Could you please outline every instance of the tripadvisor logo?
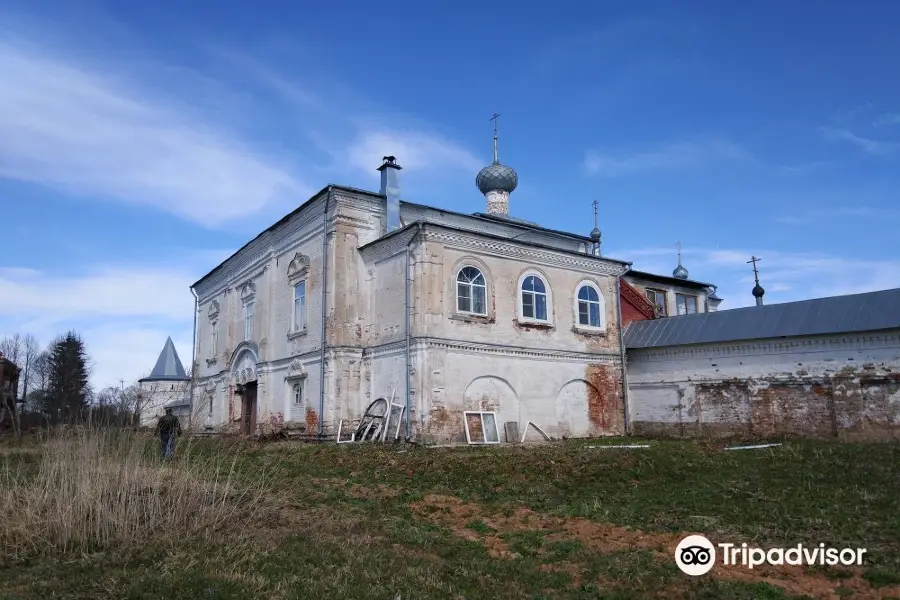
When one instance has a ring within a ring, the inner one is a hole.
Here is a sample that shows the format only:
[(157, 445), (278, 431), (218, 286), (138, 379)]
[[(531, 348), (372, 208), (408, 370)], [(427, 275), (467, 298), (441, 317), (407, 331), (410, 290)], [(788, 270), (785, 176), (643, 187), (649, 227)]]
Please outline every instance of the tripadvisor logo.
[(677, 566), (685, 573), (692, 576), (702, 575), (711, 570), (715, 563), (716, 551), (712, 543), (705, 537), (701, 535), (690, 535), (681, 540), (675, 551), (675, 558)]
[(860, 548), (838, 548), (828, 547), (823, 543), (812, 546), (797, 545), (789, 548), (768, 548), (751, 547), (746, 544), (720, 543), (715, 545), (703, 535), (688, 535), (677, 545), (675, 552), (675, 560), (678, 567), (685, 573), (692, 576), (703, 575), (712, 569), (716, 561), (716, 546), (721, 550), (722, 565), (727, 566), (741, 566), (750, 569), (762, 565), (807, 565), (834, 566), (839, 564), (847, 566), (862, 565), (863, 556), (868, 550)]

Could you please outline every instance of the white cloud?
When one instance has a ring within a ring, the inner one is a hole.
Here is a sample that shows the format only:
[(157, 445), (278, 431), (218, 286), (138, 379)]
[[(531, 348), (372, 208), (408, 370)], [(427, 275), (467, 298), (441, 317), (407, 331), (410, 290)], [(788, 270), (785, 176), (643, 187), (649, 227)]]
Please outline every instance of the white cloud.
[(424, 133), (412, 130), (393, 131), (389, 129), (374, 128), (361, 130), (357, 136), (346, 148), (337, 154), (353, 167), (377, 176), (376, 169), (382, 162), (383, 155), (395, 155), (399, 164), (406, 170), (450, 169), (471, 172), (473, 176), (484, 164), (469, 152), (457, 144), (437, 134)]
[(128, 267), (114, 266), (92, 268), (81, 274), (54, 275), (34, 270), (0, 268), (0, 316), (13, 316), (21, 320), (56, 320), (95, 317), (153, 317), (177, 319), (190, 314), (193, 300), (188, 287), (199, 277), (194, 277), (186, 270), (181, 271), (148, 267)]
[(0, 39), (0, 69), (4, 81), (0, 93), (0, 177), (47, 185), (79, 195), (154, 206), (198, 222), (213, 225), (253, 212), (287, 194), (303, 194), (307, 187), (270, 157), (261, 156), (225, 130), (170, 109), (147, 93), (82, 66), (42, 54), (27, 46)]
[(827, 127), (822, 127), (822, 135), (826, 140), (831, 141), (848, 143), (873, 156), (881, 156), (890, 154), (900, 149), (900, 143), (892, 141), (880, 141), (858, 135), (846, 129), (842, 129)]
[(117, 383), (121, 377), (128, 384), (151, 371), (167, 337), (171, 335), (185, 367), (190, 367), (194, 300), (188, 287), (216, 263), (214, 257), (222, 257), (222, 251), (201, 251), (183, 256), (177, 266), (169, 269), (143, 264), (100, 266), (58, 274), (34, 269), (0, 268), (0, 337), (16, 332), (34, 334), (42, 344), (48, 344), (58, 335), (74, 329), (82, 338), (90, 356), (93, 369), (91, 382), (97, 388)]
[(827, 219), (840, 219), (847, 218), (892, 220), (900, 218), (900, 210), (892, 209), (884, 209), (862, 206), (854, 207), (847, 206), (812, 210), (803, 213), (776, 217), (777, 222), (785, 224), (804, 224)]
[(875, 120), (873, 124), (877, 127), (896, 125), (900, 125), (900, 113), (890, 113), (881, 115), (877, 118)]
[(751, 158), (745, 150), (730, 141), (719, 139), (707, 139), (705, 140), (685, 141), (658, 145), (652, 148), (635, 152), (611, 152), (589, 151), (586, 155), (583, 165), (587, 173), (611, 178), (646, 171), (681, 170), (703, 167), (715, 163), (739, 160), (747, 160)]
[[(880, 260), (850, 259), (824, 254), (783, 252), (765, 249), (756, 251), (732, 249), (684, 248), (683, 261), (692, 279), (718, 285), (718, 295), (725, 299), (721, 309), (753, 305), (755, 299), (749, 294), (754, 284), (752, 268), (748, 261), (753, 253), (762, 259), (758, 264), (760, 281), (766, 292), (765, 303), (785, 302), (820, 297), (855, 293), (900, 287), (900, 260)], [(674, 248), (645, 248), (615, 253), (632, 258), (635, 269), (669, 275), (677, 263)]]

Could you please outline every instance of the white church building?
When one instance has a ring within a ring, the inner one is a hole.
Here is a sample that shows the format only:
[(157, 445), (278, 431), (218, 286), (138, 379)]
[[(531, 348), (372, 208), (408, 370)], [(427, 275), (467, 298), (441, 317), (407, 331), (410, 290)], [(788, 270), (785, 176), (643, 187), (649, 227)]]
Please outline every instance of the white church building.
[[(332, 184), (260, 234), (192, 286), (197, 304), (193, 390), (194, 423), (205, 429), (255, 432), (263, 425), (280, 423), (333, 437), (340, 423), (358, 420), (372, 401), (382, 397), (404, 408), (400, 437), (439, 443), (464, 441), (463, 411), (494, 411), (501, 440), (508, 422), (522, 432), (529, 421), (553, 437), (578, 437), (624, 433), (622, 313), (619, 298), (630, 263), (600, 255), (598, 229), (588, 236), (551, 230), (509, 215), (509, 198), (519, 181), (515, 170), (499, 163), (495, 135), (493, 163), (479, 172), (475, 183), (486, 199), (486, 213), (464, 214), (400, 200), (399, 163), (389, 155), (380, 167), (382, 188), (377, 193)], [(710, 288), (703, 284), (690, 289), (693, 311), (708, 309)], [(680, 278), (661, 278), (671, 284), (691, 284)], [(642, 296), (640, 300), (652, 316), (653, 304)]]
[[(424, 443), (510, 442), (533, 425), (553, 438), (649, 433), (662, 435), (796, 433), (802, 435), (879, 431), (892, 437), (900, 428), (900, 294), (828, 300), (809, 312), (761, 306), (764, 292), (757, 279), (755, 308), (720, 310), (715, 285), (690, 279), (680, 259), (671, 276), (635, 271), (629, 262), (606, 257), (599, 251), (601, 234), (597, 227), (587, 236), (552, 230), (510, 215), (510, 195), (519, 184), (515, 170), (498, 162), (496, 131), (493, 163), (478, 172), (475, 183), (487, 200), (484, 213), (464, 214), (401, 200), (400, 166), (393, 156), (384, 157), (378, 193), (330, 184), (259, 235), (191, 286), (196, 299), (196, 321), (190, 385), (182, 368), (164, 369), (171, 392), (177, 379), (190, 387), (182, 400), (193, 427), (204, 431), (253, 433), (280, 426), (332, 439), (341, 428), (347, 436), (374, 400), (383, 398), (404, 412), (390, 434)], [(860, 351), (845, 355), (844, 345), (829, 361), (874, 364), (879, 377), (856, 375), (860, 410), (843, 411), (849, 368), (824, 367), (812, 375), (805, 365), (821, 359), (821, 346), (849, 333)], [(844, 314), (851, 307), (876, 306), (879, 318), (851, 327), (830, 313)], [(489, 412), (497, 426), (495, 437), (468, 422), (465, 411)], [(803, 327), (767, 326), (796, 311)], [(765, 360), (723, 359), (743, 353), (764, 352)], [(830, 413), (832, 426), (824, 427), (818, 413)], [(721, 364), (732, 364), (725, 382)], [(762, 339), (771, 329), (778, 339)]]

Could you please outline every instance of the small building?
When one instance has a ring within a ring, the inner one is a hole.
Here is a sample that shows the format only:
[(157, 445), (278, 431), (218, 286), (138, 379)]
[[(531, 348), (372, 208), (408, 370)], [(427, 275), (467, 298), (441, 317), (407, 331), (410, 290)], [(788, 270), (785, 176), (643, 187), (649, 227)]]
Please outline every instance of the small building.
[(849, 439), (900, 438), (900, 289), (766, 305), (761, 305), (763, 291), (758, 281), (754, 291), (758, 306), (632, 322), (624, 332), (627, 355), (628, 417), (632, 433), (639, 435), (768, 437), (792, 435)]
[(191, 418), (190, 401), (190, 378), (186, 373), (171, 338), (168, 337), (152, 371), (148, 376), (139, 380), (140, 395), (139, 400), (139, 422), (142, 427), (154, 427), (157, 419), (163, 415), (165, 408), (172, 408), (174, 413), (181, 421), (183, 427), (190, 425)]
[(17, 409), (20, 368), (13, 362), (7, 359), (0, 352), (0, 432), (5, 431), (18, 431)]

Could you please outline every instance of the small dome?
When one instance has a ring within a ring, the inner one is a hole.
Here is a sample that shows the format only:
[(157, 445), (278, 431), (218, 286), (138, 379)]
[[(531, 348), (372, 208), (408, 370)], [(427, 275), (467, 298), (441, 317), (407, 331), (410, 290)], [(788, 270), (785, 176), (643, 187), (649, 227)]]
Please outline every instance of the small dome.
[(518, 177), (516, 171), (509, 167), (496, 162), (486, 167), (485, 167), (477, 174), (475, 182), (479, 190), (484, 194), (491, 191), (505, 191), (509, 194), (516, 189), (518, 182)]
[(688, 279), (688, 270), (680, 264), (673, 271), (673, 277), (676, 278), (685, 280)]
[(599, 229), (595, 227), (591, 232), (590, 234), (590, 238), (593, 242), (598, 243), (601, 239), (601, 233)]
[(757, 298), (761, 298), (764, 294), (765, 293), (763, 288), (757, 283), (754, 287), (752, 291), (753, 296)]

